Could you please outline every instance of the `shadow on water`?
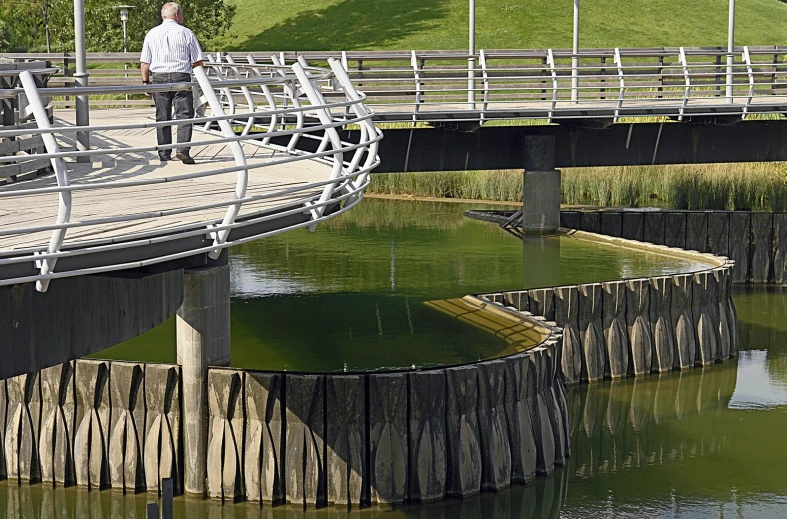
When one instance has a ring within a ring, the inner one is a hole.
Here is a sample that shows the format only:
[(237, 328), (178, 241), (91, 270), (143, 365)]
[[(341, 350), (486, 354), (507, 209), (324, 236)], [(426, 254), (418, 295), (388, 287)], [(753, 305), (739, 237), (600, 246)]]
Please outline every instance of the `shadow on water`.
[[(516, 486), (504, 492), (479, 494), (462, 499), (448, 499), (432, 503), (407, 505), (393, 508), (375, 507), (349, 513), (344, 509), (331, 507), (305, 511), (300, 506), (273, 506), (246, 502), (231, 504), (180, 497), (173, 499), (173, 515), (178, 518), (199, 519), (275, 519), (293, 518), (336, 519), (351, 517), (377, 519), (417, 518), (436, 519), (512, 518), (523, 519), (554, 519), (558, 517), (567, 489), (567, 472), (559, 469), (551, 478), (539, 478), (527, 486)], [(0, 507), (0, 518), (53, 519), (89, 519), (144, 518), (146, 503), (156, 501), (153, 494), (124, 494), (116, 491), (89, 492), (75, 488), (53, 488), (46, 485), (18, 485), (5, 481), (0, 483), (0, 503), (5, 502), (5, 506)]]
[(281, 50), (282, 42), (286, 42), (286, 48), (299, 51), (374, 48), (378, 48), (430, 27), (434, 21), (446, 17), (449, 8), (443, 0), (424, 1), (414, 0), (378, 0), (372, 3), (361, 0), (346, 0), (335, 5), (319, 9), (306, 10), (250, 38), (233, 50)]

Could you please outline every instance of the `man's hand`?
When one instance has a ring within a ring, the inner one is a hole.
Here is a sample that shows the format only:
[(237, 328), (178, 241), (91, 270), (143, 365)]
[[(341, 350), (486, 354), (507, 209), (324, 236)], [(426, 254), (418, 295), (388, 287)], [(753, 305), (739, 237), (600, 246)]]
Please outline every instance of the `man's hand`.
[[(141, 70), (142, 80), (143, 84), (150, 84), (150, 74), (149, 63), (141, 62)], [(152, 92), (147, 92), (145, 93), (148, 97), (152, 97)]]

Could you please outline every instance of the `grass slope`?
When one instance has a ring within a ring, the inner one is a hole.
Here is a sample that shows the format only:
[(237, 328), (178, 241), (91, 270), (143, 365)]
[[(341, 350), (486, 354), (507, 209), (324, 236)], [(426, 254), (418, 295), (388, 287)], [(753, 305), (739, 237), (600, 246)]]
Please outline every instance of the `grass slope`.
[[(227, 0), (238, 6), (232, 29), (224, 36), (213, 39), (207, 47), (213, 49), (263, 51), (267, 50), (460, 49), (467, 47), (468, 4), (466, 0), (293, 0)], [(585, 47), (726, 46), (728, 0), (645, 0), (589, 1), (582, 2), (580, 46)], [(573, 4), (570, 0), (477, 0), (477, 48), (568, 48), (571, 44)], [(787, 45), (787, 4), (776, 0), (737, 0), (736, 43), (740, 45)]]

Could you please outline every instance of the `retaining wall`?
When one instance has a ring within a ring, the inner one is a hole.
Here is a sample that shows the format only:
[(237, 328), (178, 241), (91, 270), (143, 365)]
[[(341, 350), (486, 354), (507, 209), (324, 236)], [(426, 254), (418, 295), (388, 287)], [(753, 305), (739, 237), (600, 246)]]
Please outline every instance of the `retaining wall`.
[[(569, 456), (568, 409), (560, 374), (561, 334), (548, 323), (522, 314), (545, 331), (546, 341), (532, 349), (503, 358), (441, 369), (378, 373), (303, 374), (212, 368), (208, 372), (209, 408), (207, 489), (210, 497), (217, 499), (301, 504), (305, 506), (392, 504), (474, 494), (483, 490), (495, 490), (551, 472)], [(161, 478), (174, 477), (176, 494), (181, 492), (183, 463), (179, 366), (96, 360), (79, 360), (0, 382), (0, 428), (3, 448), (0, 457), (0, 477), (130, 491), (159, 491)]]
[(737, 316), (731, 294), (734, 262), (726, 258), (656, 245), (640, 244), (626, 240), (580, 234), (586, 237), (657, 253), (702, 261), (708, 264), (708, 268), (697, 272), (655, 277), (485, 294), (479, 297), (555, 321), (563, 331), (561, 367), (565, 383), (570, 384), (685, 369), (724, 361), (736, 355), (738, 348)]
[(561, 212), (561, 227), (674, 247), (727, 257), (734, 261), (733, 281), (737, 283), (787, 283), (787, 213), (767, 213), (744, 211), (704, 211), (637, 209), (597, 209), (593, 210), (574, 210)]

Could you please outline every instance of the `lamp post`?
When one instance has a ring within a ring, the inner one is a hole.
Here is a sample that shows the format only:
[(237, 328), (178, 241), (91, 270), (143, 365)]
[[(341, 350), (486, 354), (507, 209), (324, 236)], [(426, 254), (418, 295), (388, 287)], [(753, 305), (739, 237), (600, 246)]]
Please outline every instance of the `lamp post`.
[(578, 89), (579, 83), (578, 70), (579, 62), (578, 58), (579, 46), (579, 26), (580, 4), (580, 0), (574, 0), (573, 36), (572, 57), (572, 81), (571, 98), (572, 102), (577, 102), (578, 98)]
[[(123, 28), (123, 50), (124, 54), (128, 52), (127, 47), (127, 23), (128, 19), (129, 9), (135, 6), (131, 5), (119, 5), (113, 7), (119, 10), (119, 12)], [(128, 66), (128, 63), (124, 63), (124, 70), (127, 70)], [(125, 97), (127, 101), (129, 97), (126, 93)], [(127, 72), (123, 76), (128, 77)]]
[(475, 52), (475, 0), (469, 0), (469, 46), (468, 69), (468, 101), (470, 110), (475, 108), (475, 60), (474, 56)]
[(734, 103), (733, 90), (734, 75), (733, 73), (734, 55), (734, 36), (735, 14), (735, 0), (729, 0), (728, 40), (727, 53), (726, 87), (726, 95), (728, 103)]
[(129, 9), (135, 7), (131, 5), (119, 5), (113, 7), (119, 10), (120, 16), (122, 22), (123, 30), (123, 49), (124, 53), (127, 53), (127, 23), (128, 19)]

